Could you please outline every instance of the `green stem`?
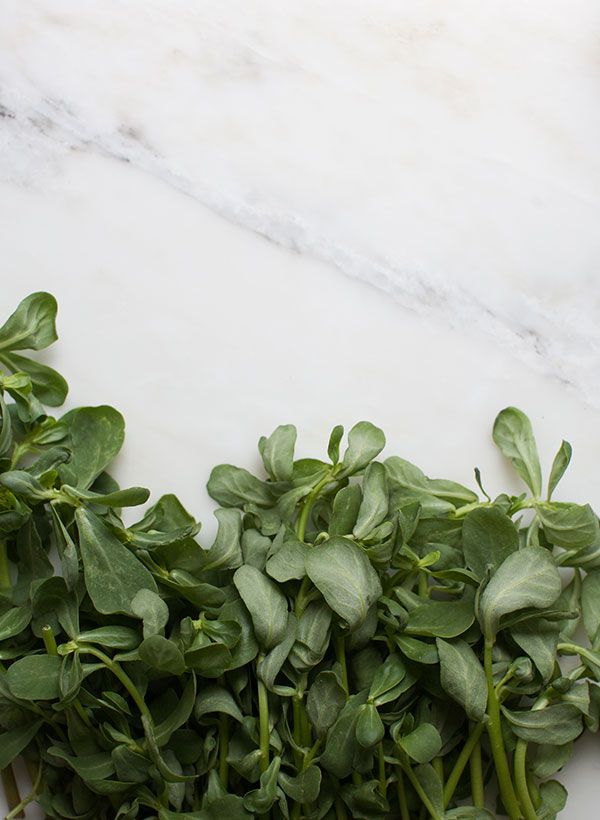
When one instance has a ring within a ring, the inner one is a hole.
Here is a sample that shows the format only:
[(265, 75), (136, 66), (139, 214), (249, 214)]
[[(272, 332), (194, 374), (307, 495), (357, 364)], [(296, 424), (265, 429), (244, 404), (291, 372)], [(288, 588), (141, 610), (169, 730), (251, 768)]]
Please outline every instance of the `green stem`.
[(404, 771), (424, 806), (431, 816), (432, 820), (443, 820), (432, 803), (414, 774), (405, 754), (402, 754), (402, 767)]
[(309, 577), (305, 576), (302, 581), (295, 602), (295, 613), (298, 618), (301, 617), (307, 605), (307, 598), (311, 583)]
[(11, 820), (16, 817), (24, 817), (24, 808), (37, 797), (42, 778), (43, 767), (40, 760), (38, 768), (31, 792), (17, 805), (7, 814), (5, 820)]
[(444, 808), (448, 805), (454, 793), (459, 781), (475, 747), (478, 742), (484, 727), (484, 723), (478, 723), (472, 730), (467, 741), (463, 747), (445, 784), (443, 794)]
[(401, 820), (410, 820), (410, 815), (407, 802), (403, 771), (401, 766), (397, 766), (397, 792), (399, 805), (401, 816)]
[(428, 575), (423, 571), (419, 571), (418, 578), (418, 593), (419, 597), (425, 598), (429, 598), (428, 581)]
[(94, 647), (83, 644), (79, 646), (80, 651), (94, 656), (104, 663), (107, 667), (120, 681), (131, 696), (142, 715), (153, 725), (153, 720), (149, 709), (140, 693), (137, 689), (133, 682), (116, 661)]
[(320, 748), (322, 740), (318, 738), (306, 756), (302, 768), (303, 771), (307, 769), (316, 755)]
[(4, 540), (0, 540), (0, 589), (8, 589), (12, 587), (10, 568), (7, 552), (6, 542)]
[(471, 791), (473, 806), (484, 809), (485, 801), (482, 764), (481, 745), (478, 736), (469, 760), (470, 768)]
[(492, 664), (492, 658), (493, 640), (486, 637), (484, 651), (484, 666), (488, 691), (488, 699), (487, 712), (489, 720), (487, 728), (491, 746), (498, 783), (503, 804), (511, 820), (520, 820), (521, 812), (511, 777), (505, 751), (501, 725), (500, 709), (493, 681)]
[(378, 748), (378, 762), (379, 784), (379, 788), (382, 795), (385, 799), (387, 792), (387, 782), (385, 764), (384, 751), (382, 742), (380, 742)]
[(323, 479), (319, 481), (303, 501), (301, 510), (296, 523), (296, 533), (300, 541), (304, 541), (307, 523), (313, 505), (324, 486), (332, 480), (332, 473), (330, 470)]
[[(297, 693), (292, 697), (293, 719), (293, 735), (296, 746), (301, 747), (303, 746), (302, 727), (302, 702)], [(298, 772), (300, 772), (302, 768), (302, 753), (298, 747), (293, 753), (295, 765)]]
[(514, 756), (514, 766), (515, 782), (518, 796), (526, 820), (537, 820), (537, 815), (530, 796), (527, 780), (526, 762), (527, 742), (520, 738), (517, 741)]
[(432, 763), (433, 767), (437, 774), (441, 782), (443, 788), (444, 782), (444, 770), (443, 761), (442, 757), (437, 756), (433, 759)]
[[(257, 685), (259, 716), (259, 733), (261, 757), (260, 758), (260, 772), (263, 773), (268, 768), (269, 764), (270, 735), (269, 726), (269, 711), (268, 692), (261, 678), (257, 674)], [(263, 660), (264, 654), (260, 653), (258, 660), (258, 665)]]
[(57, 656), (58, 652), (57, 646), (53, 631), (51, 626), (44, 626), (42, 629), (42, 636), (45, 647), (47, 654)]
[(22, 802), (12, 766), (10, 763), (8, 766), (0, 770), (0, 779), (1, 777), (5, 797), (12, 817), (24, 817), (24, 813), (21, 806)]

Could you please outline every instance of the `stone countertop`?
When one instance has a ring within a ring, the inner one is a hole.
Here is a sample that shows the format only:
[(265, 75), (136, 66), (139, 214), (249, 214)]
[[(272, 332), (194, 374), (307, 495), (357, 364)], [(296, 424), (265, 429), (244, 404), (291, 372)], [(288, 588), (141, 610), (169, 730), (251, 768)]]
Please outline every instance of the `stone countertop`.
[[(492, 2), (481, 7), (469, 2), (362, 0), (319, 2), (145, 0), (93, 3), (0, 0), (0, 219), (3, 257), (2, 318), (31, 290), (50, 290), (59, 300), (59, 343), (44, 355), (72, 385), (68, 405), (112, 403), (124, 413), (129, 429), (116, 471), (123, 484), (148, 484), (154, 497), (173, 490), (204, 524), (200, 540), (209, 544), (216, 528), (204, 486), (213, 465), (226, 461), (257, 467), (256, 440), (283, 422), (298, 425), (298, 455), (323, 455), (331, 426), (369, 419), (386, 430), (387, 450), (418, 464), (426, 473), (473, 485), (473, 467), (480, 467), (488, 492), (521, 488), (491, 440), (491, 425), (499, 409), (514, 404), (531, 416), (546, 474), (562, 437), (572, 442), (575, 457), (556, 498), (600, 505), (600, 404), (599, 163), (600, 9), (589, 0), (563, 4)], [(589, 738), (561, 777), (571, 794), (563, 818), (575, 820), (589, 812), (600, 754)]]

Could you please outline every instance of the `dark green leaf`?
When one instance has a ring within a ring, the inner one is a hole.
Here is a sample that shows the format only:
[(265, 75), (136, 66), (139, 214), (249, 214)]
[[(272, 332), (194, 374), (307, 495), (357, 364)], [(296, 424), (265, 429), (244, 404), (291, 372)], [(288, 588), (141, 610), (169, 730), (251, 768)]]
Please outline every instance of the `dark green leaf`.
[(383, 463), (373, 462), (366, 468), (362, 486), (363, 498), (358, 512), (358, 516), (352, 532), (357, 539), (362, 539), (383, 521), (388, 511), (388, 497), (386, 472)]
[[(430, 505), (432, 510), (437, 508), (440, 512), (477, 501), (477, 495), (460, 484), (442, 479), (429, 479), (418, 467), (403, 459), (394, 456), (386, 459), (385, 464), (392, 485), (403, 491), (401, 495), (405, 500), (405, 504), (412, 500), (420, 501), (423, 507)], [(439, 502), (436, 507), (435, 500)]]
[(563, 767), (571, 757), (573, 752), (573, 742), (571, 741), (563, 745), (543, 744), (539, 744), (536, 749), (535, 754), (531, 768), (532, 773), (537, 777), (543, 779), (549, 778)]
[(254, 567), (246, 565), (236, 570), (234, 577), (234, 583), (252, 618), (256, 636), (263, 649), (269, 649), (282, 641), (285, 635), (287, 626), (287, 602), (285, 597), (278, 587), (262, 573)]
[(517, 472), (527, 485), (535, 497), (540, 497), (542, 483), (538, 452), (530, 421), (524, 413), (515, 407), (508, 407), (499, 413), (494, 423), (493, 436), (495, 442), (503, 454), (511, 459)]
[(174, 675), (181, 675), (185, 670), (186, 666), (183, 655), (175, 643), (158, 634), (152, 634), (144, 639), (138, 649), (138, 653), (141, 660), (153, 668), (162, 671), (169, 672)]
[(32, 616), (30, 603), (28, 601), (17, 607), (12, 607), (0, 615), (0, 642), (20, 634), (24, 631), (30, 622)]
[(307, 574), (326, 600), (331, 609), (346, 621), (352, 630), (356, 628), (365, 620), (368, 611), (382, 593), (381, 583), (367, 556), (356, 544), (340, 536), (335, 536), (310, 550), (306, 559)]
[(356, 522), (362, 499), (362, 492), (359, 484), (351, 484), (346, 487), (341, 489), (335, 496), (333, 504), (333, 510), (329, 525), (329, 532), (330, 536), (337, 535), (345, 535), (351, 533)]
[(55, 321), (57, 310), (57, 304), (55, 299), (51, 294), (44, 292), (37, 292), (31, 294), (21, 301), (15, 310), (0, 329), (0, 350), (9, 351), (26, 349), (39, 350), (47, 347), (58, 339), (55, 327)]
[(544, 681), (548, 681), (554, 671), (557, 660), (556, 652), (560, 628), (560, 623), (550, 622), (541, 618), (520, 623), (512, 627), (511, 634), (513, 639), (533, 661)]
[(287, 658), (296, 639), (297, 627), (297, 620), (295, 614), (290, 612), (287, 617), (287, 627), (283, 640), (271, 649), (259, 664), (257, 670), (258, 675), (263, 681), (269, 690), (273, 690), (275, 679)]
[(1, 351), (0, 356), (0, 362), (6, 366), (12, 373), (23, 372), (29, 376), (35, 396), (46, 405), (55, 407), (63, 404), (68, 392), (68, 386), (66, 381), (59, 373), (49, 366), (18, 354)]
[[(582, 614), (585, 630), (591, 644), (594, 645), (600, 634), (600, 570), (594, 570), (586, 575), (582, 583), (581, 596)], [(3, 622), (0, 618), (0, 624)]]
[(370, 748), (378, 744), (383, 738), (385, 734), (385, 728), (379, 714), (376, 706), (372, 703), (367, 703), (363, 708), (359, 715), (356, 725), (356, 738), (359, 744), (365, 748)]
[(143, 619), (143, 631), (144, 639), (161, 632), (168, 622), (169, 616), (169, 609), (167, 605), (157, 593), (151, 589), (147, 588), (140, 588), (135, 593), (131, 602), (131, 613), (137, 617)]
[(36, 735), (43, 722), (42, 720), (38, 720), (33, 723), (22, 725), (0, 734), (0, 770), (6, 768), (28, 745)]
[(542, 608), (550, 606), (560, 595), (562, 588), (559, 575), (549, 551), (538, 547), (528, 547), (510, 555), (504, 560), (484, 590), (479, 601), (479, 618), (484, 633), (489, 636), (494, 636), (498, 630), (500, 618), (504, 615), (526, 607)]
[(266, 471), (274, 481), (291, 481), (293, 473), (293, 460), (294, 450), (297, 434), (296, 427), (291, 424), (278, 426), (269, 438), (261, 437), (259, 448)]
[(366, 692), (351, 696), (327, 734), (327, 740), (324, 753), (321, 758), (321, 765), (335, 776), (341, 778), (349, 776), (353, 769), (356, 750), (356, 725), (366, 698)]
[(318, 737), (324, 737), (330, 727), (334, 724), (346, 702), (346, 694), (339, 682), (337, 676), (332, 672), (326, 670), (318, 673), (308, 693), (307, 700), (307, 715)]
[(278, 779), (279, 784), (283, 790), (291, 799), (300, 803), (308, 803), (316, 801), (318, 797), (321, 785), (321, 772), (318, 766), (314, 765), (310, 765), (304, 770), (294, 777), (282, 771), (279, 772)]
[(76, 773), (85, 781), (102, 780), (111, 776), (115, 771), (113, 762), (110, 754), (106, 752), (90, 755), (74, 756), (69, 754), (61, 748), (56, 746), (51, 746), (48, 750), (49, 755), (65, 760)]
[(395, 640), (397, 645), (406, 657), (419, 663), (429, 665), (437, 664), (439, 660), (438, 652), (435, 644), (422, 641), (403, 634), (395, 634)]
[(273, 578), (280, 583), (294, 579), (301, 579), (306, 575), (305, 564), (305, 559), (309, 548), (307, 544), (299, 540), (295, 533), (289, 531), (284, 538), (283, 544), (279, 550), (269, 558), (266, 564), (266, 572)]
[(360, 421), (348, 433), (348, 446), (345, 452), (340, 471), (335, 475), (338, 479), (347, 476), (352, 475), (367, 466), (381, 451), (384, 447), (386, 442), (384, 432), (367, 421)]
[(576, 738), (582, 732), (582, 714), (576, 707), (570, 704), (557, 703), (537, 710), (515, 711), (502, 707), (502, 712), (509, 722), (514, 733), (519, 737), (530, 742), (562, 745)]
[(62, 658), (56, 655), (29, 655), (18, 660), (11, 665), (6, 674), (6, 682), (11, 693), (14, 697), (24, 700), (54, 700), (60, 697), (59, 680), (62, 662)]
[(433, 637), (451, 638), (463, 634), (472, 624), (475, 618), (472, 601), (467, 598), (459, 601), (428, 601), (413, 609), (409, 614), (409, 618), (405, 630), (406, 634)]
[(244, 806), (247, 810), (255, 813), (261, 815), (269, 811), (276, 799), (277, 795), (277, 782), (281, 760), (277, 755), (273, 759), (266, 770), (260, 775), (260, 788), (247, 792), (244, 798)]
[(167, 744), (175, 731), (186, 724), (194, 708), (196, 697), (196, 677), (193, 673), (188, 678), (183, 692), (176, 706), (165, 719), (156, 726), (154, 732), (157, 745), (159, 748)]
[(200, 720), (205, 714), (214, 713), (223, 713), (229, 715), (241, 724), (243, 721), (243, 715), (231, 692), (223, 687), (215, 685), (203, 686), (197, 696), (194, 711), (196, 718)]
[(581, 549), (589, 546), (595, 542), (599, 534), (598, 518), (588, 503), (582, 506), (571, 504), (561, 504), (554, 502), (550, 504), (539, 504), (536, 508), (544, 529), (544, 533), (550, 542), (565, 549)]
[(140, 644), (140, 635), (138, 631), (126, 626), (116, 625), (111, 625), (81, 632), (77, 637), (77, 642), (96, 644), (106, 647), (122, 650), (127, 650), (134, 649)]
[(84, 570), (86, 588), (96, 608), (103, 614), (121, 613), (135, 615), (132, 606), (132, 600), (138, 590), (145, 589), (156, 592), (156, 585), (151, 574), (144, 566), (107, 528), (102, 521), (90, 511), (81, 506), (75, 513), (80, 539), (80, 547)]
[(331, 432), (328, 444), (328, 456), (334, 466), (338, 464), (339, 458), (340, 443), (344, 432), (344, 427), (341, 425), (336, 425)]
[(429, 763), (432, 759), (438, 755), (442, 747), (442, 740), (438, 731), (431, 723), (422, 723), (407, 735), (396, 737), (396, 744), (412, 759), (421, 764)]
[(509, 517), (499, 507), (494, 506), (486, 508), (479, 508), (472, 511), (465, 516), (462, 533), (463, 537), (463, 551), (466, 563), (479, 577), (483, 578), (489, 565), (494, 569), (502, 563), (506, 557), (517, 550), (519, 545), (519, 538), (517, 529)]
[(242, 562), (242, 556), (240, 544), (241, 524), (239, 513), (235, 510), (225, 509), (219, 509), (214, 512), (219, 524), (216, 538), (206, 556), (205, 570), (226, 568), (231, 569), (241, 566)]
[(547, 497), (549, 501), (557, 485), (564, 474), (570, 462), (572, 454), (572, 448), (569, 442), (563, 440), (553, 462), (548, 483), (548, 492)]
[(275, 500), (268, 484), (251, 475), (247, 470), (230, 465), (224, 464), (216, 467), (212, 470), (207, 486), (210, 496), (219, 504), (224, 507), (240, 507), (249, 502), (262, 506), (271, 506)]
[(468, 644), (462, 640), (447, 642), (438, 638), (436, 642), (439, 655), (441, 686), (450, 697), (461, 705), (470, 719), (478, 722), (482, 720), (485, 713), (487, 702), (487, 688), (484, 670), (474, 652)]
[(99, 505), (117, 508), (135, 506), (142, 504), (146, 502), (150, 494), (150, 490), (140, 487), (133, 487), (106, 494), (95, 493), (89, 490), (85, 490), (63, 484), (61, 491), (75, 498)]

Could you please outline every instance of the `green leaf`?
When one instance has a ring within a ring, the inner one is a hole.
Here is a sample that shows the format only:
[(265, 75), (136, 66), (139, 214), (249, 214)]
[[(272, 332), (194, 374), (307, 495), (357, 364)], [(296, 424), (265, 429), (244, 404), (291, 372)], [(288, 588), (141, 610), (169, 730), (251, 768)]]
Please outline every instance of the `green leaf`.
[(195, 716), (198, 720), (206, 714), (215, 713), (223, 713), (232, 717), (241, 724), (243, 721), (243, 715), (239, 707), (232, 694), (229, 690), (216, 685), (203, 686), (196, 699), (194, 711)]
[(396, 743), (407, 755), (418, 763), (422, 764), (429, 763), (432, 759), (438, 755), (442, 747), (442, 740), (438, 731), (431, 723), (422, 723), (407, 735), (396, 738)]
[(544, 681), (549, 680), (553, 673), (557, 659), (557, 647), (560, 629), (560, 623), (548, 621), (542, 618), (519, 623), (511, 628), (511, 637), (527, 654), (533, 661)]
[(91, 599), (98, 611), (104, 614), (121, 613), (135, 616), (131, 601), (140, 589), (147, 589), (156, 593), (156, 584), (151, 574), (137, 558), (107, 529), (102, 520), (83, 507), (79, 507), (75, 514), (80, 540), (80, 547), (84, 570), (86, 588)]
[(55, 321), (57, 310), (57, 304), (55, 299), (51, 294), (44, 292), (35, 292), (23, 299), (8, 319), (0, 329), (0, 350), (9, 351), (26, 349), (35, 350), (40, 350), (48, 346), (58, 339), (55, 326)]
[(38, 720), (32, 723), (23, 725), (1, 733), (0, 736), (0, 770), (5, 768), (26, 748), (36, 735), (43, 722), (42, 720)]
[(205, 570), (214, 569), (233, 569), (242, 565), (242, 554), (240, 545), (241, 525), (240, 515), (236, 510), (228, 509), (217, 509), (214, 514), (218, 521), (218, 529), (216, 538), (206, 556)]
[(385, 662), (376, 669), (369, 691), (369, 700), (374, 700), (380, 705), (388, 701), (380, 699), (388, 693), (394, 691), (406, 676), (406, 667), (402, 660), (398, 654), (391, 654), (386, 657)]
[(526, 607), (533, 607), (539, 609), (550, 606), (559, 596), (562, 589), (559, 575), (551, 555), (547, 550), (537, 547), (527, 547), (508, 556), (499, 567), (484, 590), (479, 601), (479, 618), (484, 633), (490, 637), (495, 636), (502, 616)]
[(356, 484), (352, 484), (342, 489), (334, 496), (333, 509), (329, 525), (329, 535), (346, 535), (351, 533), (355, 525), (362, 500), (362, 493), (360, 485)]
[(329, 458), (334, 466), (338, 464), (339, 458), (340, 443), (344, 432), (344, 427), (341, 425), (336, 425), (332, 430), (329, 440), (327, 449)]
[(310, 550), (306, 559), (306, 571), (311, 580), (321, 593), (332, 610), (347, 622), (351, 630), (357, 628), (365, 619), (369, 609), (377, 600), (382, 593), (381, 585), (377, 574), (366, 555), (356, 544), (340, 536), (335, 536)]
[(406, 634), (433, 637), (451, 638), (462, 634), (474, 623), (475, 617), (471, 597), (457, 601), (428, 601), (418, 606), (410, 612), (408, 622), (405, 628)]
[(259, 449), (266, 471), (274, 481), (291, 481), (293, 474), (293, 459), (297, 433), (296, 427), (291, 424), (278, 426), (269, 438), (262, 437), (259, 443)]
[(163, 746), (169, 742), (174, 732), (187, 723), (194, 708), (196, 700), (196, 676), (192, 673), (188, 678), (183, 692), (175, 707), (166, 718), (157, 725), (154, 730), (156, 743), (159, 748)]
[(3, 350), (0, 354), (0, 363), (4, 364), (12, 373), (24, 372), (29, 376), (35, 396), (44, 404), (53, 407), (63, 405), (68, 392), (68, 385), (65, 379), (51, 367), (26, 357)]
[(539, 504), (536, 508), (548, 540), (552, 543), (565, 549), (580, 549), (590, 546), (598, 538), (599, 532), (598, 518), (588, 503), (582, 506), (571, 504), (561, 504), (554, 502), (550, 504)]
[(487, 686), (484, 670), (471, 647), (464, 640), (457, 640), (450, 643), (438, 638), (436, 642), (439, 655), (441, 686), (450, 697), (461, 705), (470, 719), (479, 722), (484, 718), (487, 702)]
[(544, 783), (540, 784), (540, 790), (541, 804), (537, 812), (538, 820), (554, 820), (563, 809), (565, 807), (568, 795), (566, 789), (557, 781), (551, 780)]
[(282, 641), (285, 635), (287, 627), (287, 600), (277, 586), (254, 566), (245, 565), (236, 570), (233, 581), (251, 616), (257, 640), (264, 649), (269, 649)]
[(285, 636), (281, 642), (271, 649), (257, 667), (257, 674), (262, 679), (269, 690), (273, 690), (275, 680), (280, 670), (287, 658), (296, 639), (297, 627), (297, 620), (295, 614), (290, 612), (287, 617), (287, 626)]
[(102, 752), (97, 754), (77, 756), (70, 755), (61, 748), (56, 746), (51, 746), (48, 750), (49, 755), (65, 760), (76, 773), (85, 781), (103, 780), (110, 777), (115, 772), (114, 765), (111, 756), (108, 752)]
[(269, 811), (276, 799), (277, 795), (277, 782), (281, 760), (277, 755), (273, 759), (266, 770), (260, 775), (260, 788), (247, 792), (243, 800), (244, 807), (249, 811), (262, 815)]
[(60, 465), (58, 471), (61, 478), (65, 483), (84, 489), (88, 489), (121, 449), (124, 438), (124, 421), (122, 415), (115, 409), (109, 406), (78, 408), (67, 413), (60, 419), (69, 425), (72, 447), (72, 456), (69, 463)]
[(30, 622), (32, 616), (30, 603), (28, 601), (17, 607), (12, 607), (0, 615), (0, 641), (4, 641), (21, 633), (26, 629)]
[(278, 777), (279, 784), (285, 793), (293, 800), (300, 803), (308, 803), (316, 801), (319, 795), (322, 776), (319, 767), (315, 765), (309, 765), (308, 768), (302, 771), (295, 777), (280, 771)]
[(437, 664), (439, 660), (438, 652), (435, 644), (425, 642), (409, 636), (401, 634), (395, 634), (395, 640), (397, 645), (405, 656), (411, 660), (422, 664), (431, 665)]
[(427, 763), (416, 767), (413, 771), (423, 790), (440, 816), (443, 816), (443, 787), (439, 776), (431, 764)]
[(202, 676), (206, 678), (214, 678), (218, 677), (231, 667), (232, 659), (231, 651), (223, 644), (219, 643), (213, 643), (193, 648), (185, 652), (185, 660), (188, 667), (199, 671)]
[(331, 610), (324, 601), (313, 601), (306, 608), (299, 619), (296, 639), (289, 657), (290, 662), (299, 672), (307, 672), (322, 660), (328, 648), (330, 639), (330, 627), (332, 615)]
[[(591, 644), (594, 645), (600, 635), (600, 570), (595, 570), (588, 573), (582, 582), (581, 597), (582, 615), (585, 630)], [(2, 619), (0, 619), (0, 624), (2, 624)]]
[(562, 745), (578, 737), (582, 730), (582, 713), (573, 705), (564, 703), (558, 703), (538, 710), (515, 711), (509, 710), (503, 706), (501, 708), (504, 715), (508, 720), (515, 735), (529, 742)]
[(386, 459), (385, 464), (391, 484), (401, 490), (400, 496), (404, 499), (403, 505), (413, 501), (419, 501), (424, 508), (438, 509), (440, 512), (477, 501), (477, 495), (462, 485), (442, 479), (429, 479), (418, 467), (405, 460), (394, 456)]
[(335, 475), (338, 479), (352, 475), (364, 468), (379, 454), (384, 447), (386, 442), (384, 432), (367, 421), (360, 421), (348, 433), (348, 446), (345, 452), (340, 471)]
[(11, 665), (6, 673), (6, 683), (12, 695), (17, 698), (24, 700), (54, 700), (60, 697), (59, 680), (62, 662), (62, 658), (56, 655), (28, 655), (18, 660)]
[(325, 749), (320, 762), (321, 766), (338, 778), (348, 777), (353, 770), (356, 751), (356, 725), (366, 698), (366, 692), (351, 696), (342, 709), (334, 724), (329, 728)]
[(306, 709), (308, 718), (318, 737), (323, 738), (329, 729), (335, 722), (346, 702), (346, 694), (337, 677), (332, 671), (325, 670), (318, 673), (308, 693)]
[(496, 816), (490, 811), (484, 808), (469, 806), (462, 806), (445, 812), (443, 820), (495, 820)]
[(547, 779), (560, 770), (568, 761), (571, 757), (573, 752), (573, 742), (571, 741), (563, 745), (539, 744), (536, 749), (535, 754), (531, 768), (532, 773), (537, 777), (541, 779)]
[(80, 632), (77, 637), (77, 643), (86, 643), (97, 644), (105, 647), (122, 650), (129, 650), (134, 649), (140, 644), (140, 636), (138, 631), (129, 627), (118, 625), (110, 625)]
[(148, 588), (140, 588), (135, 593), (131, 601), (131, 612), (134, 616), (143, 619), (143, 631), (144, 639), (161, 632), (168, 622), (169, 616), (169, 609), (167, 605), (156, 592)]
[(207, 486), (208, 493), (217, 503), (224, 507), (241, 507), (248, 502), (263, 506), (271, 506), (274, 502), (272, 491), (266, 482), (261, 481), (246, 470), (230, 465), (225, 464), (215, 467), (212, 471)]
[(63, 484), (60, 491), (74, 498), (103, 506), (116, 508), (136, 506), (144, 503), (148, 500), (150, 493), (148, 489), (140, 487), (132, 487), (105, 494), (96, 493), (89, 490), (85, 490)]
[(386, 470), (383, 464), (373, 461), (366, 469), (362, 486), (363, 498), (358, 512), (358, 516), (353, 531), (355, 538), (362, 539), (367, 535), (385, 519), (388, 509), (388, 496)]
[(158, 634), (152, 634), (143, 640), (138, 649), (138, 653), (141, 660), (153, 668), (162, 671), (169, 672), (174, 675), (180, 675), (184, 673), (186, 665), (183, 655), (175, 643)]
[(363, 708), (359, 715), (356, 725), (356, 738), (359, 744), (364, 748), (370, 748), (378, 744), (383, 738), (385, 734), (385, 728), (376, 706), (372, 703), (367, 703)]
[(497, 506), (486, 508), (480, 508), (473, 510), (465, 516), (462, 532), (463, 542), (463, 552), (466, 564), (477, 574), (479, 578), (483, 578), (489, 565), (494, 569), (502, 563), (509, 555), (517, 550), (519, 546), (519, 538), (518, 531), (511, 519)]
[(564, 474), (570, 462), (572, 454), (572, 448), (569, 442), (563, 440), (553, 462), (550, 475), (548, 482), (548, 490), (547, 499), (549, 501), (557, 485)]
[(295, 579), (300, 580), (306, 575), (305, 565), (305, 561), (309, 548), (307, 544), (299, 540), (295, 533), (289, 531), (286, 535), (280, 549), (268, 559), (265, 568), (267, 573), (279, 583), (283, 583), (287, 581)]
[(511, 459), (516, 471), (536, 497), (540, 496), (542, 483), (538, 452), (530, 421), (522, 411), (514, 407), (508, 407), (499, 413), (494, 423), (493, 432), (493, 439), (503, 454)]

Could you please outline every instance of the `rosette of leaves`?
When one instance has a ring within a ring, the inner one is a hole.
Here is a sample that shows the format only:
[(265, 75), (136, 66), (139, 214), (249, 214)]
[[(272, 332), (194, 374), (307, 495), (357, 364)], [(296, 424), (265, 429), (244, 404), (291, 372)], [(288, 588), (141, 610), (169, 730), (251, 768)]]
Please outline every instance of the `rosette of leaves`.
[[(555, 778), (584, 727), (597, 731), (600, 622), (598, 520), (590, 507), (551, 500), (571, 457), (570, 446), (563, 441), (550, 471), (545, 496), (536, 444), (526, 415), (509, 407), (496, 418), (493, 437), (529, 490), (521, 495), (488, 496), (476, 471), (479, 494), (453, 481), (428, 478), (418, 467), (396, 456), (378, 460), (386, 442), (383, 432), (365, 420), (352, 427), (342, 448), (343, 427), (333, 428), (324, 459), (295, 458), (296, 427), (284, 424), (258, 443), (265, 473), (259, 477), (238, 466), (220, 465), (213, 470), (207, 488), (217, 504), (218, 533), (208, 550), (197, 542), (199, 526), (173, 495), (164, 495), (133, 524), (124, 524), (120, 509), (146, 503), (149, 492), (139, 487), (121, 489), (106, 470), (124, 442), (124, 420), (113, 407), (82, 407), (55, 419), (43, 407), (63, 400), (67, 384), (12, 350), (39, 350), (55, 339), (56, 302), (45, 293), (24, 300), (0, 331), (1, 396), (0, 461), (0, 764), (12, 818), (32, 799), (52, 818), (199, 818), (417, 819), (490, 818), (494, 808), (514, 820), (555, 818), (567, 795)], [(31, 794), (20, 800), (10, 765), (22, 754), (33, 778)], [(564, 654), (578, 657), (577, 665), (563, 672), (559, 661)], [(574, 637), (580, 619), (587, 638), (584, 645)], [(561, 580), (560, 566), (571, 567), (572, 577)]]

